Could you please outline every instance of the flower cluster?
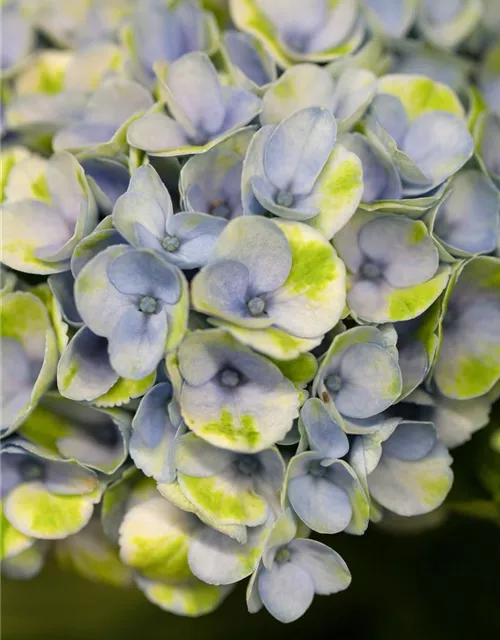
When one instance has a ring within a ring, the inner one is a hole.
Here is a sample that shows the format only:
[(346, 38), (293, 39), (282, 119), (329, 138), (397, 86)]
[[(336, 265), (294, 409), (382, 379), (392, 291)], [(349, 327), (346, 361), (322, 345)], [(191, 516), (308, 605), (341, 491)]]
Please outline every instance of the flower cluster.
[(2, 495), (1, 570), (10, 577), (28, 578), (39, 572), (50, 549), (61, 564), (87, 577), (119, 585), (136, 584), (159, 608), (193, 617), (213, 611), (239, 581), (248, 578), (248, 611), (265, 608), (281, 622), (293, 622), (307, 610), (315, 594), (332, 594), (347, 588), (352, 578), (345, 561), (313, 534), (363, 534), (370, 522), (428, 514), (442, 505), (453, 483), (450, 451), (488, 423), (489, 410), (500, 394), (500, 18), (498, 0), (239, 0), (202, 2), (198, 0), (8, 0), (3, 4), (1, 201)]

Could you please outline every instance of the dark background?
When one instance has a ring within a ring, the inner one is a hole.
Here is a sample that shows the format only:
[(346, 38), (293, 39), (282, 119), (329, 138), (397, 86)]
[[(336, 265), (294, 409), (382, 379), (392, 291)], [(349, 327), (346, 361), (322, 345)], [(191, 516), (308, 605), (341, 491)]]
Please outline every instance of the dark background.
[[(90, 582), (58, 568), (50, 561), (39, 577), (27, 582), (4, 581), (2, 585), (2, 640), (142, 640), (153, 638), (163, 640), (246, 640), (286, 639), (364, 640), (459, 640), (500, 638), (500, 506), (496, 522), (450, 513), (441, 525), (416, 533), (396, 533), (373, 525), (362, 538), (343, 534), (318, 539), (330, 544), (344, 557), (353, 575), (352, 585), (347, 591), (330, 597), (316, 597), (309, 611), (298, 621), (289, 625), (280, 624), (264, 611), (252, 616), (246, 612), (244, 585), (240, 585), (215, 613), (196, 619), (177, 617), (162, 611), (153, 605), (136, 589), (120, 589)], [(490, 427), (476, 434), (471, 442), (453, 452), (456, 480), (448, 503), (450, 509), (459, 504), (473, 505), (472, 500), (491, 500), (491, 492), (500, 496), (500, 455), (492, 456), (489, 444), (492, 432), (500, 425), (500, 406), (496, 406)]]

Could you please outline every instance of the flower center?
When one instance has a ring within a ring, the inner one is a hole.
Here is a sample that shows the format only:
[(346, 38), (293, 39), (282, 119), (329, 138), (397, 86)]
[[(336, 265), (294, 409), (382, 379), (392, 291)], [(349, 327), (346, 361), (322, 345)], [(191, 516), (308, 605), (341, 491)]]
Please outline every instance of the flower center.
[(325, 467), (321, 465), (320, 461), (317, 460), (312, 462), (309, 468), (309, 474), (315, 477), (324, 477), (327, 471)]
[(221, 385), (226, 387), (233, 388), (237, 387), (241, 383), (241, 378), (240, 374), (236, 371), (232, 369), (226, 369), (221, 372), (220, 378)]
[(167, 234), (162, 241), (162, 246), (166, 251), (170, 252), (174, 252), (178, 249), (180, 245), (180, 241), (179, 240), (176, 236), (172, 236)]
[(214, 201), (210, 208), (210, 214), (216, 217), (228, 219), (231, 213), (230, 209), (226, 202), (222, 200), (218, 201)]
[(31, 458), (25, 458), (20, 464), (20, 470), (23, 480), (28, 481), (32, 481), (41, 479), (44, 475), (44, 467), (43, 463), (35, 459)]
[(236, 465), (241, 474), (251, 476), (256, 474), (260, 467), (260, 463), (258, 459), (254, 456), (250, 455), (242, 455), (237, 458)]
[(152, 314), (156, 312), (157, 308), (157, 300), (150, 296), (143, 296), (140, 301), (139, 306), (140, 311), (147, 314)]
[(382, 269), (377, 263), (370, 261), (366, 261), (362, 266), (360, 272), (362, 276), (370, 280), (374, 280), (379, 278), (382, 274)]
[(266, 307), (265, 301), (261, 297), (257, 296), (250, 299), (247, 303), (247, 308), (249, 312), (252, 316), (258, 316), (262, 315)]
[(280, 206), (286, 207), (290, 207), (293, 203), (294, 199), (294, 197), (292, 193), (288, 191), (279, 191), (276, 197), (276, 203)]
[(291, 555), (290, 550), (286, 547), (281, 547), (277, 552), (275, 556), (275, 562), (280, 565), (290, 561)]
[(335, 393), (339, 391), (342, 385), (342, 381), (341, 377), (337, 374), (333, 374), (326, 377), (325, 384), (327, 388), (331, 393)]

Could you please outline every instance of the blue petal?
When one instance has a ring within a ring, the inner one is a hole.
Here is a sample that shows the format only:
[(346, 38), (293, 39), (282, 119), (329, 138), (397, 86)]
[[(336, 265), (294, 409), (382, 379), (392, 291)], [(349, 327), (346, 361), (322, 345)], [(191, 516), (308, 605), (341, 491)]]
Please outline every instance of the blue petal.
[(284, 283), (290, 272), (292, 261), (290, 246), (283, 232), (270, 220), (258, 217), (246, 216), (232, 220), (226, 227), (220, 236), (215, 251), (215, 259), (219, 260), (223, 259), (239, 261), (246, 266), (249, 272), (249, 283), (256, 294), (273, 291)]
[(326, 545), (314, 540), (296, 539), (289, 544), (289, 548), (292, 552), (293, 556), (293, 563), (303, 569), (313, 581), (315, 593), (322, 595), (327, 595), (338, 592), (345, 589), (349, 586), (351, 580), (351, 576), (348, 568), (342, 557)]
[(254, 45), (250, 36), (245, 33), (231, 30), (224, 33), (224, 42), (231, 62), (235, 65), (252, 81), (258, 86), (264, 85), (272, 80), (261, 59)]
[(121, 377), (139, 380), (154, 371), (165, 353), (165, 346), (167, 335), (167, 319), (165, 311), (154, 314), (144, 314), (134, 308), (130, 308), (121, 317), (114, 328), (109, 338), (109, 354), (112, 367)]
[(385, 278), (391, 286), (398, 288), (409, 287), (427, 281), (435, 275), (439, 264), (439, 257), (437, 249), (422, 223), (409, 220), (400, 216), (384, 216), (370, 221), (361, 228), (358, 238), (359, 246), (364, 254), (379, 265), (384, 265), (383, 273)]
[(151, 296), (168, 304), (174, 304), (180, 299), (181, 287), (178, 272), (175, 267), (166, 262), (161, 256), (149, 250), (130, 250), (118, 256), (110, 262), (107, 268), (108, 277), (117, 290), (126, 295), (134, 295)]
[(428, 455), (435, 445), (437, 440), (436, 430), (434, 426), (431, 422), (418, 422), (402, 421), (387, 440), (383, 444), (383, 453), (404, 461), (414, 461), (419, 460)]
[(284, 623), (293, 622), (302, 616), (311, 604), (314, 596), (314, 583), (307, 572), (292, 562), (286, 562), (280, 565), (274, 564), (271, 571), (262, 567), (257, 578), (259, 595), (265, 607), (275, 618)]
[(337, 127), (334, 117), (327, 109), (318, 107), (310, 107), (294, 114), (278, 125), (271, 135), (266, 145), (264, 153), (264, 169), (269, 180), (278, 189), (289, 192), (295, 195), (306, 195), (311, 191), (333, 148), (336, 139)]
[(67, 271), (60, 273), (51, 275), (48, 279), (48, 283), (52, 292), (60, 306), (64, 319), (70, 324), (77, 327), (81, 326), (83, 322), (77, 310), (74, 297), (74, 284), (75, 280), (71, 271)]
[[(474, 143), (465, 122), (457, 116), (446, 112), (435, 111), (426, 113), (416, 119), (409, 128), (402, 145), (402, 149), (429, 179), (428, 190), (440, 184), (464, 165), (473, 153)], [(408, 195), (422, 194), (422, 188), (407, 185), (404, 192)]]
[(309, 398), (303, 406), (300, 414), (311, 448), (321, 452), (325, 457), (334, 458), (341, 458), (349, 451), (349, 443), (347, 437), (338, 424), (327, 410), (323, 402), (316, 398)]

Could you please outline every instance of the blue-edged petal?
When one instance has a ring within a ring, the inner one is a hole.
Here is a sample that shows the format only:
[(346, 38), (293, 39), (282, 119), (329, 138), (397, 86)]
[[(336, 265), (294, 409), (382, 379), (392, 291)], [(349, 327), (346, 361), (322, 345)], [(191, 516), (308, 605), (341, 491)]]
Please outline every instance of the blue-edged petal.
[(324, 457), (333, 458), (342, 458), (348, 451), (349, 447), (349, 443), (346, 435), (335, 420), (327, 410), (324, 404), (318, 398), (309, 398), (302, 408), (300, 414), (308, 439), (311, 448), (320, 452)]
[(420, 3), (417, 21), (418, 28), (426, 40), (442, 48), (455, 48), (475, 30), (481, 18), (483, 4), (478, 0), (459, 0), (449, 3), (435, 3), (430, 0), (424, 0)]
[(457, 174), (452, 181), (449, 194), (442, 204), (436, 209), (432, 222), (432, 231), (435, 237), (441, 242), (444, 249), (453, 256), (462, 257), (483, 253), (492, 253), (496, 247), (497, 237), (500, 225), (500, 199), (497, 192), (482, 173), (476, 170), (467, 170)]
[(250, 89), (259, 93), (268, 85), (276, 80), (277, 70), (275, 62), (260, 42), (243, 32), (229, 30), (224, 33), (223, 40), (226, 54), (231, 67), (230, 71), (234, 76), (236, 83), (246, 89)]
[(293, 563), (303, 569), (313, 581), (315, 594), (326, 595), (339, 592), (347, 588), (351, 581), (351, 574), (346, 564), (339, 554), (326, 545), (314, 540), (308, 540), (299, 538), (292, 541), (288, 547), (292, 553), (293, 559)]
[(270, 613), (281, 622), (287, 623), (295, 621), (302, 616), (311, 604), (314, 596), (314, 581), (304, 569), (292, 562), (286, 562), (280, 565), (275, 564), (271, 570), (262, 567), (257, 577), (258, 592), (263, 604)]

